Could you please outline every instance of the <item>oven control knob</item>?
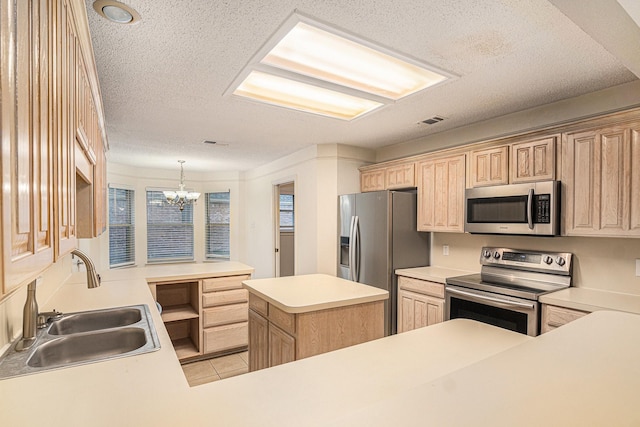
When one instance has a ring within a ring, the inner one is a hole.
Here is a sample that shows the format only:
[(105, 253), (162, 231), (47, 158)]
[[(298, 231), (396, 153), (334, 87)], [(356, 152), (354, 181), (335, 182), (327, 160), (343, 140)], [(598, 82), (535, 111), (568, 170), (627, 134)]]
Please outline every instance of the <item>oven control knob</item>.
[(566, 262), (564, 258), (560, 256), (558, 256), (555, 261), (560, 266), (564, 266)]
[(491, 256), (491, 252), (492, 251), (484, 249), (483, 254), (482, 254), (484, 258), (490, 258)]
[(546, 254), (543, 258), (543, 262), (549, 265), (550, 264), (553, 262), (553, 258), (551, 256), (547, 255)]
[(497, 251), (496, 250), (493, 254), (493, 257), (496, 259), (500, 259), (501, 256), (499, 252)]

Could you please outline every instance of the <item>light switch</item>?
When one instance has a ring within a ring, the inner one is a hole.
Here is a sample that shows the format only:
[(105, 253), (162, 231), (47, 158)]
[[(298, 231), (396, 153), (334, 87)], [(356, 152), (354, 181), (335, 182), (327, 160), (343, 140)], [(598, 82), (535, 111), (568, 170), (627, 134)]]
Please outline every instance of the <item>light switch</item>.
[(640, 259), (636, 259), (636, 276), (640, 277)]
[(443, 255), (448, 256), (449, 254), (449, 246), (447, 245), (443, 245)]

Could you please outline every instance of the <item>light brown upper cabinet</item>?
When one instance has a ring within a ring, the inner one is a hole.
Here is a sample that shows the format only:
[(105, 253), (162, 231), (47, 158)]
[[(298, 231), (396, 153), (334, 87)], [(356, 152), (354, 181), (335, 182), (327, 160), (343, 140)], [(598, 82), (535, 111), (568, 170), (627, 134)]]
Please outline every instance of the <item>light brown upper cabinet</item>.
[(510, 183), (516, 183), (550, 180), (555, 179), (555, 172), (556, 164), (555, 160), (556, 146), (556, 136), (547, 138), (512, 144), (510, 149), (511, 153), (510, 168)]
[[(57, 259), (74, 249), (77, 243), (76, 202), (76, 165), (75, 152), (77, 140), (78, 116), (77, 98), (79, 69), (87, 63), (91, 65), (85, 73), (89, 77), (89, 88), (93, 88), (93, 111), (88, 131), (96, 142), (104, 145), (105, 139), (96, 140), (95, 135), (104, 138), (96, 105), (101, 106), (87, 22), (82, 20), (86, 15), (84, 2), (80, 0), (44, 0), (22, 1), (0, 0), (0, 48), (2, 52), (0, 70), (0, 121), (2, 178), (2, 235), (0, 276), (2, 281), (0, 298), (32, 280)], [(104, 170), (98, 171), (94, 168), (90, 172), (93, 182), (105, 186)], [(102, 228), (106, 220), (106, 205), (102, 201), (104, 212), (100, 212), (96, 229)], [(94, 156), (93, 165), (105, 162)], [(103, 189), (99, 196), (104, 200)]]
[(408, 163), (385, 168), (385, 189), (397, 189), (415, 187), (415, 162)]
[(51, 76), (47, 64), (49, 37), (49, 10), (47, 1), (2, 1), (0, 24), (2, 62), (0, 72), (0, 118), (2, 186), (2, 247), (2, 288), (0, 294), (7, 294), (24, 282), (31, 279), (53, 262), (53, 167), (54, 139), (49, 126), (50, 110)]
[(361, 170), (361, 192), (365, 192), (396, 189), (411, 188), (416, 186), (415, 179), (415, 162), (408, 162), (406, 163), (396, 164), (384, 167), (380, 167), (370, 168), (366, 167)]
[(635, 237), (640, 236), (640, 121), (622, 125), (606, 127), (567, 134), (563, 135), (563, 166), (562, 179), (565, 189), (564, 217), (565, 234), (572, 236), (594, 236)]
[(509, 167), (509, 147), (507, 145), (499, 147), (482, 149), (478, 150), (472, 150), (470, 153), (470, 159), (469, 172), (471, 181), (469, 186), (474, 187), (487, 186), (508, 184), (509, 177), (508, 173)]
[(453, 156), (433, 159), (427, 158), (417, 162), (417, 176), (418, 200), (417, 227), (419, 231), (454, 232), (464, 232), (464, 224), (465, 168), (466, 157), (465, 153)]
[(361, 172), (360, 176), (361, 182), (361, 192), (368, 192), (375, 191), (384, 190), (385, 177), (385, 173), (384, 169), (374, 169), (376, 170), (365, 171)]

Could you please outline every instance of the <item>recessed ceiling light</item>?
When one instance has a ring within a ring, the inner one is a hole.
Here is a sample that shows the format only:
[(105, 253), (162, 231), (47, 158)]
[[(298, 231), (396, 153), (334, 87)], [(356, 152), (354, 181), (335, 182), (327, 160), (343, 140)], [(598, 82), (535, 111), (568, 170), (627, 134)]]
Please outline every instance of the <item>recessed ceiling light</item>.
[[(391, 104), (407, 96), (455, 77), (454, 75), (329, 26), (295, 12), (254, 57), (234, 81), (226, 92), (304, 111), (350, 120), (387, 104)], [(284, 80), (289, 80), (293, 86), (305, 85), (325, 89), (333, 93), (340, 92), (357, 105), (349, 113), (338, 108), (339, 114), (327, 114), (330, 102), (327, 97), (318, 102), (315, 98), (308, 98), (313, 105), (305, 105), (303, 98), (291, 99), (294, 94), (290, 88), (275, 95), (278, 90), (285, 87)], [(278, 84), (270, 87), (268, 97), (264, 92), (252, 94), (257, 76), (262, 80), (269, 74), (274, 82), (278, 77)], [(318, 103), (322, 104), (322, 108), (318, 108)]]
[(113, 22), (123, 24), (132, 24), (137, 22), (141, 19), (139, 14), (129, 6), (113, 0), (98, 0), (93, 3), (93, 7), (96, 12), (105, 18)]
[(349, 95), (344, 93), (305, 83), (258, 71), (252, 71), (236, 90), (234, 94), (271, 104), (293, 109), (341, 119), (352, 119), (375, 109), (383, 105), (382, 103)]

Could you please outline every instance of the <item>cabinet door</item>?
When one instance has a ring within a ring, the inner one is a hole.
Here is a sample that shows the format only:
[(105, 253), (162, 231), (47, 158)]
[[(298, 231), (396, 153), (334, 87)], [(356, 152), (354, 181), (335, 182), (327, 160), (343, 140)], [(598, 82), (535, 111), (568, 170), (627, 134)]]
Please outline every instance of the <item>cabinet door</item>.
[(412, 163), (405, 164), (396, 166), (392, 166), (385, 169), (385, 180), (384, 189), (395, 189), (415, 187), (415, 164)]
[(56, 27), (54, 49), (52, 53), (54, 75), (57, 97), (54, 108), (56, 129), (55, 135), (56, 169), (55, 194), (54, 198), (56, 215), (54, 217), (55, 231), (55, 259), (59, 258), (74, 249), (77, 243), (75, 223), (75, 135), (76, 131), (75, 102), (76, 34), (68, 3), (60, 0), (54, 2)]
[(470, 156), (470, 169), (471, 187), (475, 187), (508, 184), (508, 145), (502, 147), (478, 150), (471, 151)]
[(398, 333), (431, 325), (442, 322), (444, 317), (444, 300), (403, 290), (400, 290), (398, 294), (399, 307), (398, 322)]
[(2, 0), (0, 26), (2, 61), (0, 72), (0, 117), (2, 188), (2, 287), (0, 293), (8, 293), (23, 283), (32, 279), (53, 262), (52, 186), (53, 152), (50, 123), (50, 94), (48, 61), (49, 55), (49, 10), (47, 1), (12, 1)]
[(418, 203), (417, 228), (421, 231), (464, 232), (464, 224), (465, 159), (467, 157), (463, 154), (446, 158), (422, 161), (417, 164), (418, 172)]
[(640, 236), (640, 179), (638, 167), (640, 163), (640, 124), (635, 124), (567, 134), (564, 149), (566, 159), (563, 163), (563, 181), (566, 187), (564, 213), (566, 235), (629, 237)]
[(269, 323), (269, 366), (271, 367), (290, 362), (295, 360), (295, 338), (286, 333), (271, 323)]
[(555, 160), (556, 138), (552, 137), (543, 139), (513, 144), (511, 147), (510, 180), (511, 183), (519, 183), (555, 179), (555, 172), (556, 164)]
[(249, 371), (255, 371), (269, 367), (269, 332), (268, 321), (263, 317), (252, 310), (249, 310), (249, 341), (248, 345), (249, 349)]
[(543, 303), (542, 308), (541, 333), (544, 333), (578, 319), (588, 314), (587, 312), (549, 305)]
[(384, 190), (385, 180), (385, 170), (383, 169), (363, 172), (362, 171), (360, 176), (361, 182), (361, 192), (366, 192)]

